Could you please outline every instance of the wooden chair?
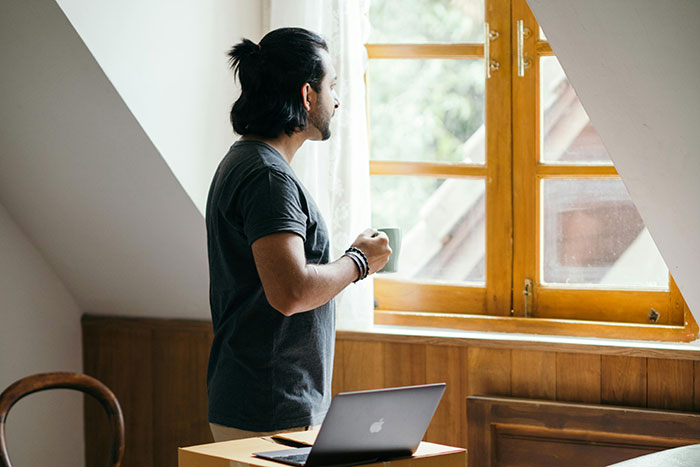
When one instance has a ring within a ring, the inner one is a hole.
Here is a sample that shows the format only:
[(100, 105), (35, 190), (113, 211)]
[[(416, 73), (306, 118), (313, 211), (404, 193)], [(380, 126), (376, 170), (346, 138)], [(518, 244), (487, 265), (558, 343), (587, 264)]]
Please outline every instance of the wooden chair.
[(0, 467), (11, 467), (10, 461), (7, 450), (5, 426), (8, 412), (17, 401), (30, 394), (49, 389), (61, 388), (78, 390), (91, 395), (97, 399), (106, 411), (113, 434), (109, 465), (115, 467), (120, 467), (124, 452), (124, 423), (121, 408), (115, 395), (102, 383), (94, 378), (83, 374), (59, 372), (32, 375), (21, 379), (9, 386), (0, 396)]

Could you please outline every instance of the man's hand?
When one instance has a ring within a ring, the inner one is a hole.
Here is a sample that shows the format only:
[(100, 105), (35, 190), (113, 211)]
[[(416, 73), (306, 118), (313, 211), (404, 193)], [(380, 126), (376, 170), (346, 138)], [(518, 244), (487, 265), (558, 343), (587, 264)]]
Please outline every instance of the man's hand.
[(369, 274), (373, 274), (385, 266), (388, 261), (392, 251), (390, 247), (387, 235), (383, 232), (378, 232), (372, 229), (367, 229), (360, 234), (353, 243), (352, 246), (361, 250), (365, 255), (369, 263)]

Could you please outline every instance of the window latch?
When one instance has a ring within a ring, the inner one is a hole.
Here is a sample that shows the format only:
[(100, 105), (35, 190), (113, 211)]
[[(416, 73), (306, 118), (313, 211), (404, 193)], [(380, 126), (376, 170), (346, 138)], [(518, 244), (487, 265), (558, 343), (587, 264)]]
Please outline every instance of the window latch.
[(524, 287), (523, 291), (524, 299), (524, 316), (527, 318), (531, 317), (532, 312), (532, 308), (533, 288), (532, 280), (528, 278), (524, 279)]
[(648, 317), (650, 322), (655, 323), (657, 323), (660, 317), (660, 313), (653, 308), (651, 308)]

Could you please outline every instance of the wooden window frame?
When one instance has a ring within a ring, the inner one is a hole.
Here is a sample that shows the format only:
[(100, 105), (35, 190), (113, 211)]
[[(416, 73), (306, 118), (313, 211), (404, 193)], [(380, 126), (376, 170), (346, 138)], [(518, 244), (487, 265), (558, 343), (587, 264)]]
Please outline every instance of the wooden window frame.
[[(419, 281), (402, 281), (375, 276), (375, 324), (437, 327), (472, 330), (673, 341), (689, 341), (697, 338), (699, 328), (671, 277), (668, 292), (565, 289), (540, 284), (537, 259), (540, 255), (539, 230), (539, 179), (560, 177), (575, 178), (619, 177), (612, 165), (549, 165), (539, 163), (539, 58), (554, 55), (548, 43), (538, 38), (539, 26), (524, 0), (486, 0), (485, 20), (499, 36), (490, 42), (490, 57), (499, 62), (499, 67), (486, 82), (485, 97), (486, 163), (482, 165), (452, 163), (370, 160), (370, 176), (417, 176), (482, 179), (486, 181), (486, 287), (423, 283)], [(484, 43), (457, 43), (453, 44), (366, 44), (369, 59), (484, 59)], [(524, 77), (515, 77), (517, 39), (514, 26), (517, 20), (522, 20), (526, 29), (535, 32), (523, 40), (523, 53), (530, 66)], [(533, 281), (531, 312), (526, 315), (523, 287), (526, 277)], [(649, 324), (645, 313), (640, 311), (657, 309), (662, 315), (657, 323)], [(494, 131), (510, 127), (510, 132)]]

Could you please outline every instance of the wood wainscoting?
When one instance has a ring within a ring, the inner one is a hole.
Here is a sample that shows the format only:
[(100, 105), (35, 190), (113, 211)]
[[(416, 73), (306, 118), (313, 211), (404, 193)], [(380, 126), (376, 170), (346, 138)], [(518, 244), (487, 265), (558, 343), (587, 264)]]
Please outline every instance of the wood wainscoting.
[[(700, 409), (700, 350), (661, 350), (653, 348), (585, 345), (481, 339), (423, 337), (374, 332), (366, 333), (340, 331), (337, 336), (333, 392), (378, 388), (447, 381), (447, 390), (426, 435), (425, 440), (467, 448), (468, 438), (466, 397), (470, 395), (491, 395), (689, 411)], [(207, 421), (206, 370), (212, 335), (211, 323), (204, 321), (166, 320), (86, 316), (82, 319), (84, 372), (101, 380), (115, 392), (123, 408), (126, 427), (126, 448), (124, 466), (164, 467), (177, 465), (177, 447), (211, 442)], [(101, 465), (100, 460), (107, 450), (108, 428), (104, 414), (92, 400), (85, 399), (86, 465)]]
[(698, 351), (678, 351), (638, 347), (621, 347), (498, 340), (442, 338), (373, 333), (339, 332), (336, 344), (334, 392), (447, 381), (447, 389), (426, 435), (428, 441), (463, 447), (468, 447), (468, 435), (466, 398), (471, 395), (509, 396), (567, 402), (577, 402), (687, 411), (700, 410), (700, 365)]
[[(125, 453), (122, 467), (173, 467), (177, 465), (177, 447), (213, 442), (207, 419), (206, 368), (213, 333), (211, 323), (200, 321), (143, 319), (84, 316), (82, 320), (83, 352), (83, 371), (105, 383), (116, 395), (121, 405), (125, 422)], [(86, 397), (84, 406), (86, 457), (86, 466), (106, 465), (110, 434), (104, 410), (92, 398)]]

